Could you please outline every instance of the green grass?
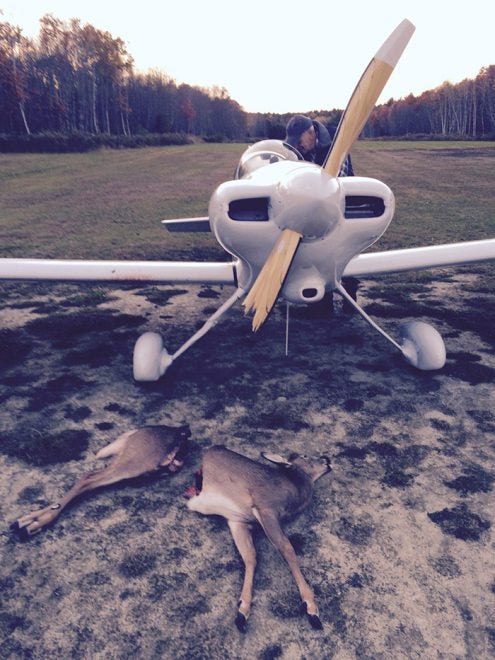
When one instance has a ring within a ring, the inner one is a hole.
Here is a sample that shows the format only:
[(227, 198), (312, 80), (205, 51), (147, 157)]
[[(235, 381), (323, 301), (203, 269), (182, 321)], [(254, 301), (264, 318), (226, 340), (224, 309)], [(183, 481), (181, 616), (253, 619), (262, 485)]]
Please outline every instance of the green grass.
[(421, 143), (379, 143), (359, 142), (354, 151), (355, 173), (378, 178), (391, 186), (396, 198), (396, 215), (387, 232), (377, 245), (377, 249), (406, 247), (456, 241), (473, 240), (495, 236), (495, 214), (493, 184), (495, 177), (495, 145), (491, 143), (443, 142)]
[[(197, 248), (198, 236), (169, 235), (160, 224), (161, 219), (207, 214), (209, 196), (218, 184), (231, 177), (236, 163), (243, 150), (243, 145), (196, 145), (189, 147), (150, 148), (135, 150), (102, 150), (85, 154), (18, 154), (0, 155), (1, 210), (0, 215), (0, 252), (2, 256), (97, 258), (149, 258), (154, 259), (183, 257)], [(202, 247), (208, 252), (223, 253), (211, 236), (201, 237)]]
[[(161, 219), (206, 215), (209, 197), (217, 185), (231, 177), (245, 144), (202, 144), (176, 147), (162, 147), (131, 150), (104, 150), (83, 154), (0, 154), (0, 256), (34, 257), (158, 259), (224, 258), (225, 254), (211, 235), (193, 234), (169, 234), (160, 224)], [(491, 237), (495, 236), (495, 221), (493, 183), (495, 179), (495, 144), (483, 142), (362, 142), (357, 143), (352, 153), (356, 174), (378, 178), (388, 184), (395, 193), (397, 205), (396, 218), (375, 249), (394, 248)]]
[(354, 150), (359, 150), (362, 148), (380, 151), (389, 150), (415, 150), (419, 149), (423, 150), (454, 149), (467, 149), (471, 150), (476, 149), (495, 149), (495, 142), (484, 141), (426, 140), (422, 141), (380, 140), (371, 140), (363, 139), (355, 145)]

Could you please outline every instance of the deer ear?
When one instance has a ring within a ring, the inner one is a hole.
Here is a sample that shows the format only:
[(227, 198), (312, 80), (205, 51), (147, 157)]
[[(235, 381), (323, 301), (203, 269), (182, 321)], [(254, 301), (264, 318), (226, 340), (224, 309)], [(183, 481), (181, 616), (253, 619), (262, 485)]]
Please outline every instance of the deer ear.
[(262, 452), (261, 454), (265, 459), (282, 467), (289, 467), (293, 464), (285, 458), (278, 454), (274, 453), (266, 452)]

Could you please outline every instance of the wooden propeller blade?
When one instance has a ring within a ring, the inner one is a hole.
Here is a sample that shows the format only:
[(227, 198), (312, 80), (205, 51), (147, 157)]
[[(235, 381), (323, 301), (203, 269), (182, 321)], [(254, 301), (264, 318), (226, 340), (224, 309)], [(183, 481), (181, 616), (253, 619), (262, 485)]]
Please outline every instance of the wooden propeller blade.
[(257, 331), (262, 325), (275, 303), (302, 236), (301, 234), (291, 229), (284, 229), (278, 238), (256, 280), (245, 299), (243, 303), (246, 313), (255, 310), (252, 325), (253, 331)]
[(412, 35), (415, 29), (414, 25), (406, 19), (401, 22), (384, 43), (372, 59), (355, 88), (341, 119), (332, 145), (324, 166), (325, 171), (332, 176), (337, 176), (348, 153), (364, 127), (383, 89)]

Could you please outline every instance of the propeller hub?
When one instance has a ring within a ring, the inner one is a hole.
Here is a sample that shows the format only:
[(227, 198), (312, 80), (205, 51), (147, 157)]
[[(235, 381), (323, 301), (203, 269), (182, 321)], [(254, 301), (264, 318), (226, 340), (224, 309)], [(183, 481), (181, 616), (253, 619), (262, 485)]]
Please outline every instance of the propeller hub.
[(310, 242), (322, 239), (335, 229), (342, 217), (340, 205), (340, 186), (336, 179), (328, 175), (322, 170), (313, 166), (306, 166), (302, 166), (288, 173), (279, 185), (280, 199), (283, 199), (283, 205), (274, 216), (274, 221), (281, 230), (290, 229), (302, 235), (303, 242)]

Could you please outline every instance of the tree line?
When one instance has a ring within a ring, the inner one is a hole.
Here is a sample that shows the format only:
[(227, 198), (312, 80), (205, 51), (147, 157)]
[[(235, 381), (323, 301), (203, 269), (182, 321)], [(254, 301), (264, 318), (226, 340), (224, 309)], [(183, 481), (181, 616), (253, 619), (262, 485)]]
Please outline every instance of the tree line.
[[(426, 91), (417, 97), (410, 93), (406, 98), (397, 100), (391, 99), (386, 103), (375, 107), (362, 133), (363, 137), (372, 138), (396, 138), (407, 137), (413, 139), (435, 138), (452, 139), (474, 139), (495, 140), (495, 64), (482, 68), (474, 80), (467, 79), (457, 84), (446, 82), (432, 90)], [(290, 115), (265, 114), (248, 117), (248, 124), (255, 135), (282, 139), (285, 134), (285, 127)], [(308, 113), (313, 119), (317, 119), (326, 125), (336, 127), (342, 114), (342, 110), (334, 109), (329, 111), (321, 110)]]
[[(127, 51), (124, 41), (79, 20), (61, 21), (50, 14), (40, 18), (39, 34), (35, 40), (24, 37), (20, 28), (6, 22), (0, 22), (0, 135), (0, 149), (9, 142), (29, 142), (30, 137), (45, 135), (72, 136), (74, 144), (84, 144), (80, 135), (98, 137), (98, 144), (135, 146), (146, 141), (146, 136), (159, 136), (157, 144), (170, 143), (174, 134), (179, 142), (185, 136), (199, 136), (208, 140), (243, 140), (251, 138), (283, 138), (289, 115), (246, 113), (224, 88), (200, 88), (178, 83), (162, 71), (135, 72), (132, 56)], [(495, 65), (484, 67), (474, 80), (465, 80), (458, 84), (446, 83), (417, 97), (410, 95), (404, 99), (390, 101), (375, 108), (362, 134), (367, 137), (433, 136), (495, 139)], [(307, 113), (329, 125), (337, 126), (342, 110), (335, 109)]]
[(446, 82), (432, 90), (423, 92), (420, 96), (410, 95), (397, 101), (392, 100), (375, 108), (365, 129), (365, 135), (370, 137), (401, 136), (410, 134), (449, 137), (495, 139), (495, 64), (482, 68), (474, 80), (466, 79), (457, 84)]
[(134, 70), (133, 61), (122, 40), (75, 19), (65, 22), (46, 14), (40, 21), (39, 35), (35, 41), (24, 37), (20, 28), (0, 21), (0, 133), (26, 135), (43, 132), (82, 133), (131, 136), (146, 133), (174, 133), (238, 139), (246, 134), (246, 114), (223, 88), (202, 89), (185, 84), (177, 85), (173, 79), (158, 70), (141, 74)]

